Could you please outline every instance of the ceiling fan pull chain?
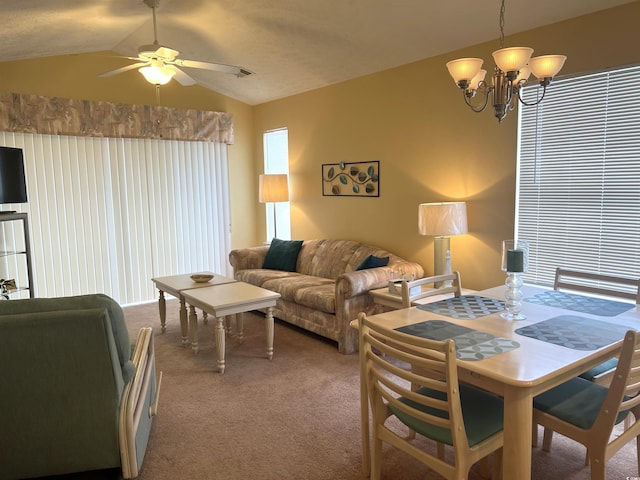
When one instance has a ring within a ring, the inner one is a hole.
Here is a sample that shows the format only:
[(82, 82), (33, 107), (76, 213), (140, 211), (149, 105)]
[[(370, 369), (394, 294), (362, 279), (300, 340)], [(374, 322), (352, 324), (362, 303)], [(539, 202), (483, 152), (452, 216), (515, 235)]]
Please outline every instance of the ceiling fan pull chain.
[(160, 85), (156, 85), (156, 102), (159, 106), (160, 104)]

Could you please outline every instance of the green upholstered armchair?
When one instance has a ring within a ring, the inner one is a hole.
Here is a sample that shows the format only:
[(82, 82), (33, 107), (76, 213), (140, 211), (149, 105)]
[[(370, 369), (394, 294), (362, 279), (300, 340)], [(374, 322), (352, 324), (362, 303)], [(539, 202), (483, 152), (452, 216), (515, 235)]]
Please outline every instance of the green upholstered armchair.
[(135, 345), (131, 345), (123, 313), (117, 302), (105, 295), (96, 294), (70, 297), (0, 301), (0, 479), (16, 479), (120, 467), (124, 478), (136, 478), (143, 460), (158, 399), (161, 376), (156, 380), (153, 334), (151, 328), (141, 328)]

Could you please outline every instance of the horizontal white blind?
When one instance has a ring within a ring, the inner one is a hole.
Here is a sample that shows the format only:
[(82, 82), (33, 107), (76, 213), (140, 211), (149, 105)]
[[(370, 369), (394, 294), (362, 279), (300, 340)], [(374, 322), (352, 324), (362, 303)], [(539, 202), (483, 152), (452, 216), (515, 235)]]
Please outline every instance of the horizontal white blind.
[(0, 133), (0, 143), (23, 148), (29, 200), (28, 204), (8, 206), (12, 209), (29, 212), (34, 279), (38, 298), (100, 292), (111, 296), (124, 305), (153, 300), (157, 296), (151, 277), (208, 270), (227, 275), (232, 274), (228, 259), (230, 247), (230, 217), (226, 145), (206, 142), (190, 142), (141, 139), (115, 139), (4, 133)]
[[(556, 266), (598, 273), (634, 277), (640, 276), (640, 66), (554, 81), (549, 87), (545, 99), (538, 106), (520, 108), (516, 236), (530, 241), (530, 270), (524, 277), (526, 282), (552, 286)], [(531, 102), (537, 97), (539, 87), (524, 89), (524, 101)]]

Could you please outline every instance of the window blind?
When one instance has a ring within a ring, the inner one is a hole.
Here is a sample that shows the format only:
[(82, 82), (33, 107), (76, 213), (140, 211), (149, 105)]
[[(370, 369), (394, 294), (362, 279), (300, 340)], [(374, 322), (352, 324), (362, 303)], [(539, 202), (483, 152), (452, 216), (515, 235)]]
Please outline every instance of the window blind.
[[(556, 267), (564, 267), (596, 273), (633, 277), (640, 277), (640, 66), (636, 66), (553, 81), (549, 87), (544, 101), (535, 107), (523, 107), (519, 109), (518, 169), (516, 210), (516, 237), (530, 242), (530, 267), (523, 279), (528, 283), (552, 286)], [(539, 94), (540, 86), (523, 88), (524, 101), (533, 102)]]
[[(221, 143), (168, 140), (80, 137), (0, 132), (0, 144), (23, 148), (29, 203), (8, 206), (12, 209), (29, 213), (34, 280), (38, 298), (104, 292), (124, 305), (152, 300), (158, 297), (150, 278), (208, 270), (230, 277), (232, 273), (228, 258), (230, 247), (230, 227), (227, 146)], [(22, 275), (17, 265), (0, 261), (0, 274), (12, 278)], [(16, 241), (16, 234), (7, 227), (0, 235)]]

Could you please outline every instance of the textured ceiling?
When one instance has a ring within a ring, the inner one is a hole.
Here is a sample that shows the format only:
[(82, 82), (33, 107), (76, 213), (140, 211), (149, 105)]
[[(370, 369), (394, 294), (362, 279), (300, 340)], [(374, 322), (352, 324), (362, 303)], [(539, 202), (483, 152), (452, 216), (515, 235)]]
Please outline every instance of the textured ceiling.
[[(160, 43), (180, 51), (180, 58), (241, 66), (255, 74), (242, 78), (219, 72), (185, 69), (200, 85), (252, 105), (321, 87), (498, 38), (500, 0), (319, 0), (160, 0), (157, 12), (158, 39)], [(110, 50), (126, 56), (136, 56), (138, 45), (153, 43), (152, 10), (141, 0), (1, 0), (0, 61), (14, 60)], [(506, 0), (505, 34), (508, 35), (630, 2), (625, 0)], [(121, 75), (140, 75), (134, 70)], [(129, 62), (123, 58), (122, 67)]]

